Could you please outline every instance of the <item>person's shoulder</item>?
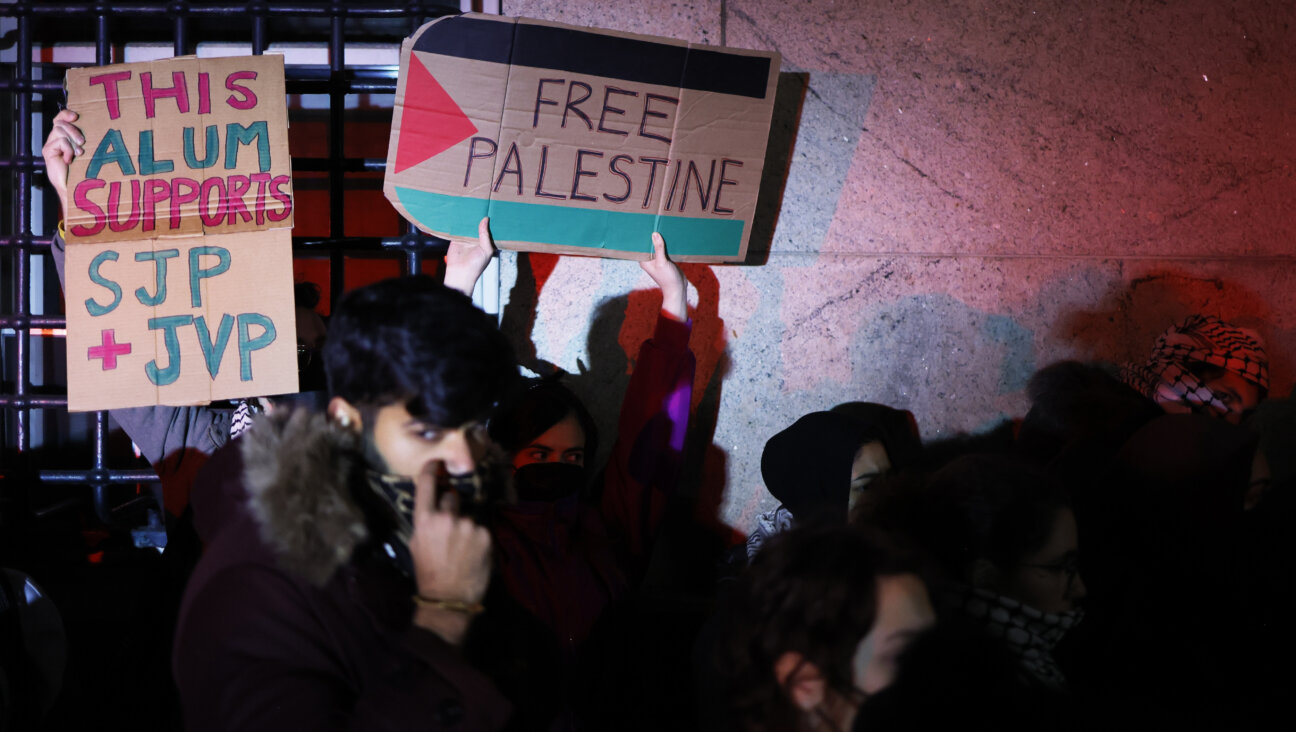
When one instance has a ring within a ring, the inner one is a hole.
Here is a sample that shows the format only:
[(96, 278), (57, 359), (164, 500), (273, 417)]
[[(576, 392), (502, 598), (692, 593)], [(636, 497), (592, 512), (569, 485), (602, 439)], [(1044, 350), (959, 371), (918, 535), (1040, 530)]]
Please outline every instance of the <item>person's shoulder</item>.
[(247, 491), (244, 481), (244, 463), (241, 447), (241, 438), (230, 441), (215, 451), (204, 464), (195, 478), (190, 497), (190, 504), (193, 511), (195, 529), (205, 545), (211, 543), (225, 526), (234, 521), (245, 511)]

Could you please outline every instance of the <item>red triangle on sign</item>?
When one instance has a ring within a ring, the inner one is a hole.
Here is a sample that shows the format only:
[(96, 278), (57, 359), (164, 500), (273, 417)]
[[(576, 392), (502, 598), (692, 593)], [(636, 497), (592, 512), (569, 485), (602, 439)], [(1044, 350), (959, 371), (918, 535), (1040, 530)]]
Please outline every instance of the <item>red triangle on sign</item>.
[(437, 155), (477, 132), (477, 128), (434, 77), (415, 53), (411, 51), (408, 77), (404, 97), (404, 106), (401, 118), (395, 165), (395, 172), (400, 172)]

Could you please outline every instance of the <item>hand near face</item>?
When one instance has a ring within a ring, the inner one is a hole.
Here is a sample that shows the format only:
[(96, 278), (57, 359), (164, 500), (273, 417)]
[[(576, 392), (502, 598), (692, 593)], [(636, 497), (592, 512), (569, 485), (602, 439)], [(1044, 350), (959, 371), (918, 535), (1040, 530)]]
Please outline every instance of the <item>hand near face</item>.
[[(458, 515), (458, 495), (453, 491), (447, 491), (437, 506), (435, 502), (435, 483), (440, 464), (433, 461), (415, 479), (415, 503), (413, 531), (408, 547), (412, 557), (418, 595), (429, 600), (440, 600), (470, 606), (481, 602), (489, 583), (491, 566), (491, 539), (486, 528)], [(414, 623), (437, 633), (453, 645), (461, 643), (472, 614), (426, 605), (419, 605), (414, 616)]]

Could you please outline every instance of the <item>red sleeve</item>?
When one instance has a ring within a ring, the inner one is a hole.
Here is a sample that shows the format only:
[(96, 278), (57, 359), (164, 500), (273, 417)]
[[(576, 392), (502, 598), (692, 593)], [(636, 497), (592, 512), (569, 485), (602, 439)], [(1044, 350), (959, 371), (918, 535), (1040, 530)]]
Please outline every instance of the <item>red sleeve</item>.
[(688, 427), (696, 360), (688, 345), (692, 321), (680, 322), (660, 312), (653, 337), (642, 346), (622, 404), (616, 441), (604, 476), (601, 510), (604, 521), (633, 561), (646, 560), (669, 498), (676, 489), (682, 468), (685, 437)]

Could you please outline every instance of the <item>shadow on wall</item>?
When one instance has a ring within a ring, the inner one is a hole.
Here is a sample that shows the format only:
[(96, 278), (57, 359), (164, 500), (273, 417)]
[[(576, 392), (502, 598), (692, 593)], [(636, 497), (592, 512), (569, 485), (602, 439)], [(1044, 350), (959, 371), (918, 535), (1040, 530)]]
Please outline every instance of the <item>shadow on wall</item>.
[[(724, 379), (729, 367), (724, 324), (719, 315), (720, 282), (708, 264), (683, 264), (680, 268), (698, 292), (699, 307), (689, 310), (694, 324), (689, 344), (697, 360), (691, 418), (685, 446), (685, 458), (676, 510), (689, 512), (690, 521), (715, 532), (730, 532), (718, 517), (725, 484), (727, 453), (713, 443)], [(591, 363), (571, 379), (572, 388), (583, 398), (599, 425), (601, 435), (605, 435), (598, 464), (604, 464), (615, 433), (620, 406), (641, 345), (651, 337), (661, 303), (660, 293), (654, 289), (643, 289), (602, 301), (593, 316), (586, 342)]]
[(775, 228), (782, 206), (806, 92), (809, 86), (809, 74), (784, 72), (779, 75), (769, 137), (767, 144), (762, 177), (745, 265), (763, 265), (767, 262), (773, 240)]
[[(712, 442), (716, 428), (724, 378), (729, 369), (727, 343), (723, 320), (719, 317), (720, 283), (710, 266), (702, 264), (682, 264), (681, 271), (698, 292), (699, 307), (690, 310), (693, 326), (690, 345), (697, 359), (691, 422), (685, 449), (686, 455), (679, 494), (694, 522), (727, 538), (731, 530), (720, 521), (719, 510), (725, 485), (726, 453)], [(600, 449), (592, 464), (605, 465), (614, 439), (620, 406), (641, 345), (652, 336), (661, 303), (660, 291), (644, 289), (604, 300), (597, 307), (586, 336), (590, 363), (577, 362), (578, 372), (567, 377), (567, 385), (583, 400), (599, 427)], [(546, 376), (560, 370), (553, 364), (540, 358), (532, 336), (539, 297), (558, 261), (557, 255), (529, 253), (517, 257), (517, 277), (502, 317), (501, 327), (516, 349), (520, 365)]]
[(1092, 309), (1076, 311), (1058, 318), (1050, 336), (1060, 342), (1072, 344), (1079, 358), (1117, 363), (1144, 361), (1150, 353), (1155, 339), (1171, 325), (1192, 314), (1216, 315), (1229, 322), (1257, 331), (1266, 342), (1271, 364), (1271, 394), (1285, 394), (1292, 382), (1291, 354), (1277, 350), (1281, 345), (1291, 342), (1291, 332), (1277, 330), (1272, 324), (1275, 320), (1272, 306), (1265, 298), (1245, 285), (1215, 277), (1205, 277), (1174, 270), (1150, 273), (1129, 281), (1113, 282), (1108, 291)]
[(728, 454), (714, 442), (724, 381), (730, 369), (728, 345), (724, 320), (719, 316), (720, 290), (719, 280), (710, 266), (698, 264), (681, 266), (686, 277), (698, 291), (698, 308), (690, 314), (694, 322), (691, 345), (697, 359), (697, 371), (694, 383), (693, 414), (686, 442), (686, 459), (682, 477), (681, 494), (693, 503), (695, 521), (725, 539), (742, 540), (743, 536), (730, 536), (732, 530), (720, 519), (720, 509), (726, 484)]
[(534, 328), (540, 293), (559, 261), (559, 254), (518, 253), (516, 260), (517, 273), (516, 280), (510, 292), (508, 302), (501, 315), (500, 329), (513, 344), (519, 364), (531, 371), (544, 376), (550, 375), (558, 370), (556, 366), (540, 359), (532, 335)]
[(944, 293), (912, 295), (861, 313), (861, 324), (851, 345), (852, 379), (849, 400), (872, 401), (914, 412), (924, 440), (947, 437), (962, 432), (975, 432), (992, 427), (1005, 417), (1020, 416), (1025, 404), (1023, 392), (1030, 375), (1035, 371), (1034, 332), (1009, 315), (978, 310)]

